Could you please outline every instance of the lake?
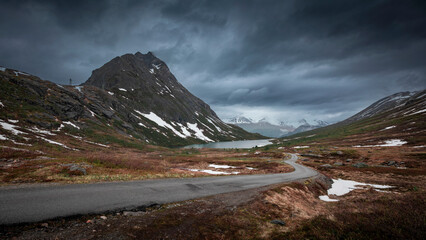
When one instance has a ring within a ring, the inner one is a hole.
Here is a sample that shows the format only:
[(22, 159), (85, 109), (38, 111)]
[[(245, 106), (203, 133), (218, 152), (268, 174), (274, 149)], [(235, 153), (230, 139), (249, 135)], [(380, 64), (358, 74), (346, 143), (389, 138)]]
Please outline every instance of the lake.
[(233, 141), (219, 142), (215, 142), (203, 144), (195, 144), (183, 147), (186, 148), (216, 148), (229, 149), (231, 148), (246, 149), (254, 147), (261, 147), (267, 145), (272, 144), (271, 139), (263, 139), (259, 140), (251, 140)]

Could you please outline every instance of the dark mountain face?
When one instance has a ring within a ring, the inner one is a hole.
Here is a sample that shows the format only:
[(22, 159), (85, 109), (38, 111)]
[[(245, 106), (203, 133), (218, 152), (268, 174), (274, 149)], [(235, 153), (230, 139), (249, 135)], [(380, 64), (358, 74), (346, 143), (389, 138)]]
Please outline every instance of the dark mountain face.
[(178, 82), (165, 63), (156, 57), (150, 52), (143, 54), (138, 52), (135, 54), (126, 54), (120, 57), (115, 58), (101, 67), (93, 71), (92, 75), (83, 85), (87, 86), (91, 85), (106, 90), (120, 90), (124, 92), (128, 92), (132, 94), (132, 98), (135, 102), (134, 106), (138, 111), (147, 112), (154, 111), (157, 115), (174, 121), (183, 122), (192, 122), (197, 121), (198, 117), (195, 113), (206, 115), (216, 119), (218, 118), (208, 105), (198, 98), (193, 95)]
[[(150, 144), (166, 146), (179, 146), (202, 142), (253, 139), (264, 138), (257, 134), (249, 133), (236, 126), (226, 124), (220, 120), (207, 104), (193, 95), (180, 84), (169, 70), (166, 64), (151, 53), (143, 54), (137, 53), (124, 55), (115, 58), (100, 68), (95, 70), (87, 82), (80, 86), (65, 86), (42, 80), (35, 76), (10, 69), (0, 68), (0, 134), (2, 138), (12, 141), (35, 141), (39, 139), (57, 138), (66, 139), (70, 135), (102, 144), (118, 143), (124, 146)], [(55, 131), (55, 135), (43, 134), (33, 129), (40, 129), (50, 131)], [(12, 130), (8, 129), (10, 124), (23, 133), (23, 137)]]

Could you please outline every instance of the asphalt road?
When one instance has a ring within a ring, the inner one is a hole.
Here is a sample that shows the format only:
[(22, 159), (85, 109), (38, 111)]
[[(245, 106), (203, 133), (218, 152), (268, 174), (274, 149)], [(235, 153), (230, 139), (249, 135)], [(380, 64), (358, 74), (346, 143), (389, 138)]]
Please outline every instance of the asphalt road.
[(44, 186), (10, 188), (6, 187), (0, 188), (0, 225), (20, 223), (35, 222), (56, 218), (84, 214), (102, 213), (122, 209), (131, 209), (156, 203), (161, 204), (193, 199), (206, 196), (255, 188), (278, 183), (289, 182), (314, 176), (319, 173), (311, 169), (295, 163), (297, 156), (292, 154), (291, 159), (286, 162), (294, 167), (295, 171), (289, 173), (273, 174), (212, 177), (177, 179), (164, 179), (122, 182)]

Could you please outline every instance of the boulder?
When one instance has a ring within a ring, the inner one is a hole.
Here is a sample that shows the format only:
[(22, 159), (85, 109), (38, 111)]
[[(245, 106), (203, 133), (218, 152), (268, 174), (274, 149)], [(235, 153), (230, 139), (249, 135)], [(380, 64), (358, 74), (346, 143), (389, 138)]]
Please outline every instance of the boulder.
[(77, 165), (72, 165), (74, 166), (69, 167), (70, 172), (79, 172), (83, 174), (84, 175), (88, 174), (87, 173), (86, 169)]
[(123, 214), (125, 216), (141, 216), (145, 214), (145, 212), (141, 211), (134, 212), (132, 211), (124, 211)]
[(396, 161), (390, 161), (386, 164), (389, 166), (392, 166), (397, 164)]
[(282, 226), (285, 226), (286, 224), (284, 221), (276, 219), (277, 220), (274, 220), (270, 221), (270, 223)]
[(61, 166), (65, 167), (65, 171), (66, 170), (68, 174), (73, 175), (86, 175), (87, 173), (86, 167), (87, 168), (92, 168), (92, 165), (86, 164), (79, 165), (77, 164), (72, 163), (70, 164), (61, 164)]
[(338, 166), (342, 166), (345, 165), (341, 162), (336, 162), (332, 165)]
[(360, 168), (368, 167), (368, 165), (362, 162), (357, 162), (359, 163), (352, 164), (353, 167)]

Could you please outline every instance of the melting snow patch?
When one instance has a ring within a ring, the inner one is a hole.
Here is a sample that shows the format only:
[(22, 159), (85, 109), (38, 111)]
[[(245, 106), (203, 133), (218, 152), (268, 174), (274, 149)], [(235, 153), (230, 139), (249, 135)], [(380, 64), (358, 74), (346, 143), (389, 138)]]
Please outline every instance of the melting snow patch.
[(95, 113), (89, 109), (87, 107), (87, 109), (91, 114), (92, 117), (95, 117)]
[(70, 125), (75, 128), (80, 129), (80, 127), (69, 121), (64, 121), (63, 123)]
[(222, 132), (222, 129), (217, 126), (211, 119), (207, 118), (207, 122), (208, 121), (220, 132)]
[(222, 168), (226, 169), (231, 168), (235, 168), (237, 167), (227, 165), (223, 165), (209, 164), (208, 168), (209, 167), (216, 168)]
[(18, 145), (29, 146), (33, 146), (31, 144), (27, 144), (14, 141), (16, 140), (11, 140), (14, 144)]
[(83, 87), (81, 86), (76, 86), (75, 89), (76, 89), (81, 93), (83, 93), (81, 89)]
[(156, 68), (158, 71), (160, 68), (161, 64), (156, 65), (154, 64), (151, 65)]
[(90, 141), (86, 140), (83, 141), (85, 142), (96, 145), (108, 148), (110, 147), (107, 145), (102, 144)]
[(0, 140), (6, 140), (9, 139), (5, 136), (0, 134)]
[(171, 130), (178, 136), (182, 138), (186, 138), (186, 136), (179, 132), (172, 126), (168, 123), (166, 122), (154, 113), (152, 112), (151, 112), (148, 114), (141, 113), (141, 112), (136, 110), (134, 111), (138, 113), (145, 117), (154, 122), (158, 125), (162, 127), (163, 127), (167, 128)]
[(191, 137), (191, 134), (185, 126), (180, 123), (177, 123), (180, 127), (184, 135), (188, 137)]
[(323, 201), (330, 202), (336, 202), (340, 200), (335, 199), (330, 199), (328, 195), (321, 195), (323, 196), (319, 196), (319, 199)]
[(408, 115), (413, 115), (421, 113), (426, 112), (426, 109), (424, 109), (410, 114)]
[(352, 147), (355, 147), (359, 148), (362, 147), (386, 147), (401, 146), (407, 143), (407, 142), (402, 140), (396, 139), (390, 139), (392, 140), (387, 140), (386, 139), (385, 144), (373, 145), (357, 145)]
[(414, 146), (411, 148), (422, 148), (426, 147), (426, 145), (422, 145), (418, 146)]
[(346, 180), (338, 179), (336, 180), (332, 179), (333, 183), (331, 187), (327, 192), (328, 195), (323, 195), (318, 197), (322, 200), (325, 201), (334, 202), (339, 200), (335, 199), (331, 199), (327, 196), (330, 195), (341, 196), (346, 194), (353, 190), (357, 189), (361, 189), (363, 188), (358, 186), (368, 186), (372, 187), (376, 189), (385, 189), (392, 188), (392, 186), (384, 185), (370, 184), (362, 183), (350, 180)]
[(199, 120), (197, 118), (197, 121), (209, 130), (211, 130), (209, 131), (213, 133), (214, 132), (213, 129), (210, 128), (210, 127), (203, 123)]
[(309, 148), (309, 146), (294, 146), (296, 147), (292, 147), (295, 149)]
[(42, 137), (38, 136), (36, 137), (39, 138), (51, 144), (53, 144), (58, 145), (67, 149), (71, 149), (77, 151), (77, 149), (73, 149), (61, 143)]
[(31, 75), (23, 72), (18, 71), (14, 71), (14, 72), (16, 76), (21, 75), (29, 76)]
[(18, 123), (19, 121), (20, 120), (16, 120), (8, 119), (8, 122), (14, 123)]
[(4, 107), (4, 105), (0, 100), (0, 106), (3, 107)]
[(214, 141), (210, 139), (203, 134), (203, 130), (202, 130), (197, 127), (197, 123), (191, 124), (192, 123), (187, 123), (187, 126), (192, 130), (195, 132), (195, 136), (200, 139), (205, 141), (209, 141), (213, 142)]
[(53, 131), (59, 131), (66, 126), (62, 125), (64, 124), (59, 124), (61, 125), (58, 127), (59, 128)]
[(65, 133), (67, 135), (77, 139), (82, 140), (83, 138), (79, 136), (76, 136), (71, 134)]
[(49, 132), (51, 131), (46, 130), (42, 130), (37, 128), (38, 127), (34, 127), (31, 129), (27, 129), (31, 131), (31, 132), (44, 134), (49, 135), (56, 135), (56, 134)]
[(250, 167), (246, 167), (246, 169), (253, 170), (257, 169), (256, 168)]
[(135, 114), (132, 113), (130, 114), (140, 120), (142, 120), (140, 117)]
[(239, 172), (233, 172), (231, 173), (218, 171), (210, 170), (194, 169), (188, 169), (188, 170), (196, 172), (202, 172), (214, 175), (218, 175), (222, 174), (224, 175), (239, 174)]
[(1, 120), (0, 121), (0, 126), (6, 130), (13, 132), (11, 133), (15, 135), (21, 134), (25, 134), (27, 133), (18, 130), (15, 128), (18, 128), (18, 126), (7, 123)]
[(397, 126), (390, 126), (388, 127), (387, 127), (381, 130), (382, 131), (394, 128)]
[(108, 90), (108, 94), (113, 95), (114, 95), (114, 93), (109, 91)]
[(146, 126), (142, 123), (139, 122), (138, 125), (139, 125), (146, 128)]
[(154, 74), (154, 69), (150, 69), (149, 72), (152, 74)]
[(121, 91), (127, 92), (127, 90), (123, 88), (119, 88), (120, 92)]

